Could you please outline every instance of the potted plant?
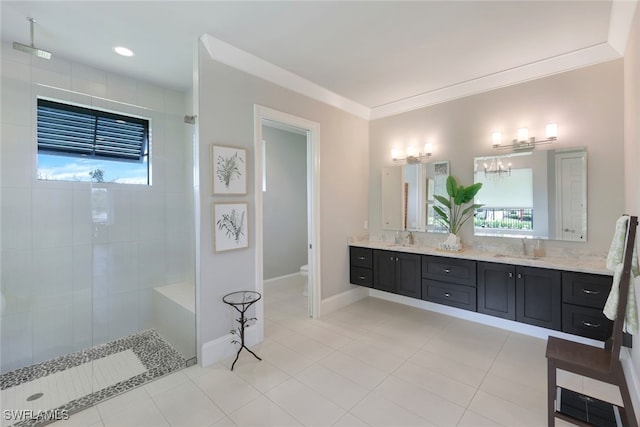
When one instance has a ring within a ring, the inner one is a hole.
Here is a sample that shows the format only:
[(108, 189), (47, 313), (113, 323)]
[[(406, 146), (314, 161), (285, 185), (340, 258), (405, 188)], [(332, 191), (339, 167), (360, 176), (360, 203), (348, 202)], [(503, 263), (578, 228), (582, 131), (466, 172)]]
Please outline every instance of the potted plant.
[(434, 196), (437, 201), (444, 206), (434, 206), (434, 210), (438, 216), (438, 220), (447, 228), (449, 235), (446, 241), (440, 245), (441, 249), (457, 251), (461, 249), (460, 239), (458, 233), (463, 225), (474, 215), (475, 210), (484, 205), (480, 204), (474, 204), (464, 207), (471, 202), (482, 186), (482, 183), (476, 183), (466, 187), (458, 184), (456, 180), (453, 176), (449, 175), (446, 182), (446, 190), (449, 198), (439, 195)]

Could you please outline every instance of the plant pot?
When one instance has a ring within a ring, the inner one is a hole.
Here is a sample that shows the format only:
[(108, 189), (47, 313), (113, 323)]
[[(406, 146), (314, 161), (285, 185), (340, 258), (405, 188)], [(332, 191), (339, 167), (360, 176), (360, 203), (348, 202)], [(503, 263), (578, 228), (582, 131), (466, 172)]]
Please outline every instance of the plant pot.
[(449, 233), (446, 240), (443, 242), (439, 243), (439, 249), (447, 251), (451, 251), (456, 252), (462, 250), (462, 245), (460, 237), (457, 234)]

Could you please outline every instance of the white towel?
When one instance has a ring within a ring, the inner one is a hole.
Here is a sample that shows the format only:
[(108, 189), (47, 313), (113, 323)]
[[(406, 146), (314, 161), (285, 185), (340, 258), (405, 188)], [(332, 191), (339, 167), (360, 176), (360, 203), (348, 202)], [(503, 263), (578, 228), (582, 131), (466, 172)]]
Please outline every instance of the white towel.
[[(607, 268), (614, 272), (611, 291), (606, 302), (603, 312), (608, 319), (615, 320), (617, 311), (619, 295), (619, 287), (621, 279), (623, 267), (623, 261), (627, 228), (627, 224), (629, 220), (629, 216), (622, 216), (616, 222), (615, 232), (607, 258), (606, 263)], [(634, 279), (639, 273), (638, 267), (637, 244), (633, 241), (633, 248), (631, 274), (629, 286), (628, 299), (625, 316), (624, 331), (631, 334), (636, 334), (638, 329), (638, 319), (637, 306), (634, 288)]]

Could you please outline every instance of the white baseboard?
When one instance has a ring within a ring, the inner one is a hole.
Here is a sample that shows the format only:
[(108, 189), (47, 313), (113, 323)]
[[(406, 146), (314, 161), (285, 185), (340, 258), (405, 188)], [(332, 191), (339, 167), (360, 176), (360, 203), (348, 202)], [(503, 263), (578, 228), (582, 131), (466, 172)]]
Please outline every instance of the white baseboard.
[(357, 287), (322, 300), (321, 303), (321, 316), (325, 315), (347, 306), (359, 300), (366, 298), (369, 294), (368, 289), (361, 287)]
[[(232, 343), (232, 342), (236, 337), (230, 333), (208, 342), (202, 345), (200, 365), (204, 367), (212, 365), (220, 361), (235, 355), (238, 349), (238, 344)], [(258, 333), (264, 325), (257, 323), (249, 326), (245, 329), (245, 344), (250, 347), (260, 342)]]
[(262, 284), (267, 285), (270, 283), (289, 278), (294, 277), (300, 276), (301, 275), (300, 271), (295, 273), (287, 274), (285, 275), (272, 278), (264, 280)]

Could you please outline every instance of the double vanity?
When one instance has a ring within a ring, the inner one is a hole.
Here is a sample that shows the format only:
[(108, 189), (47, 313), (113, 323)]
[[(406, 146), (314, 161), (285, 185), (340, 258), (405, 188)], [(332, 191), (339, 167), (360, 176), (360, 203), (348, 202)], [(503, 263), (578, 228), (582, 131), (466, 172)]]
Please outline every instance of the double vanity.
[(465, 248), (463, 252), (445, 252), (426, 247), (372, 242), (350, 244), (350, 283), (357, 285), (492, 316), (602, 341), (606, 340), (610, 335), (613, 323), (603, 315), (602, 310), (611, 289), (612, 275), (605, 267), (604, 260), (539, 257), (505, 254), (494, 254), (484, 251)]

